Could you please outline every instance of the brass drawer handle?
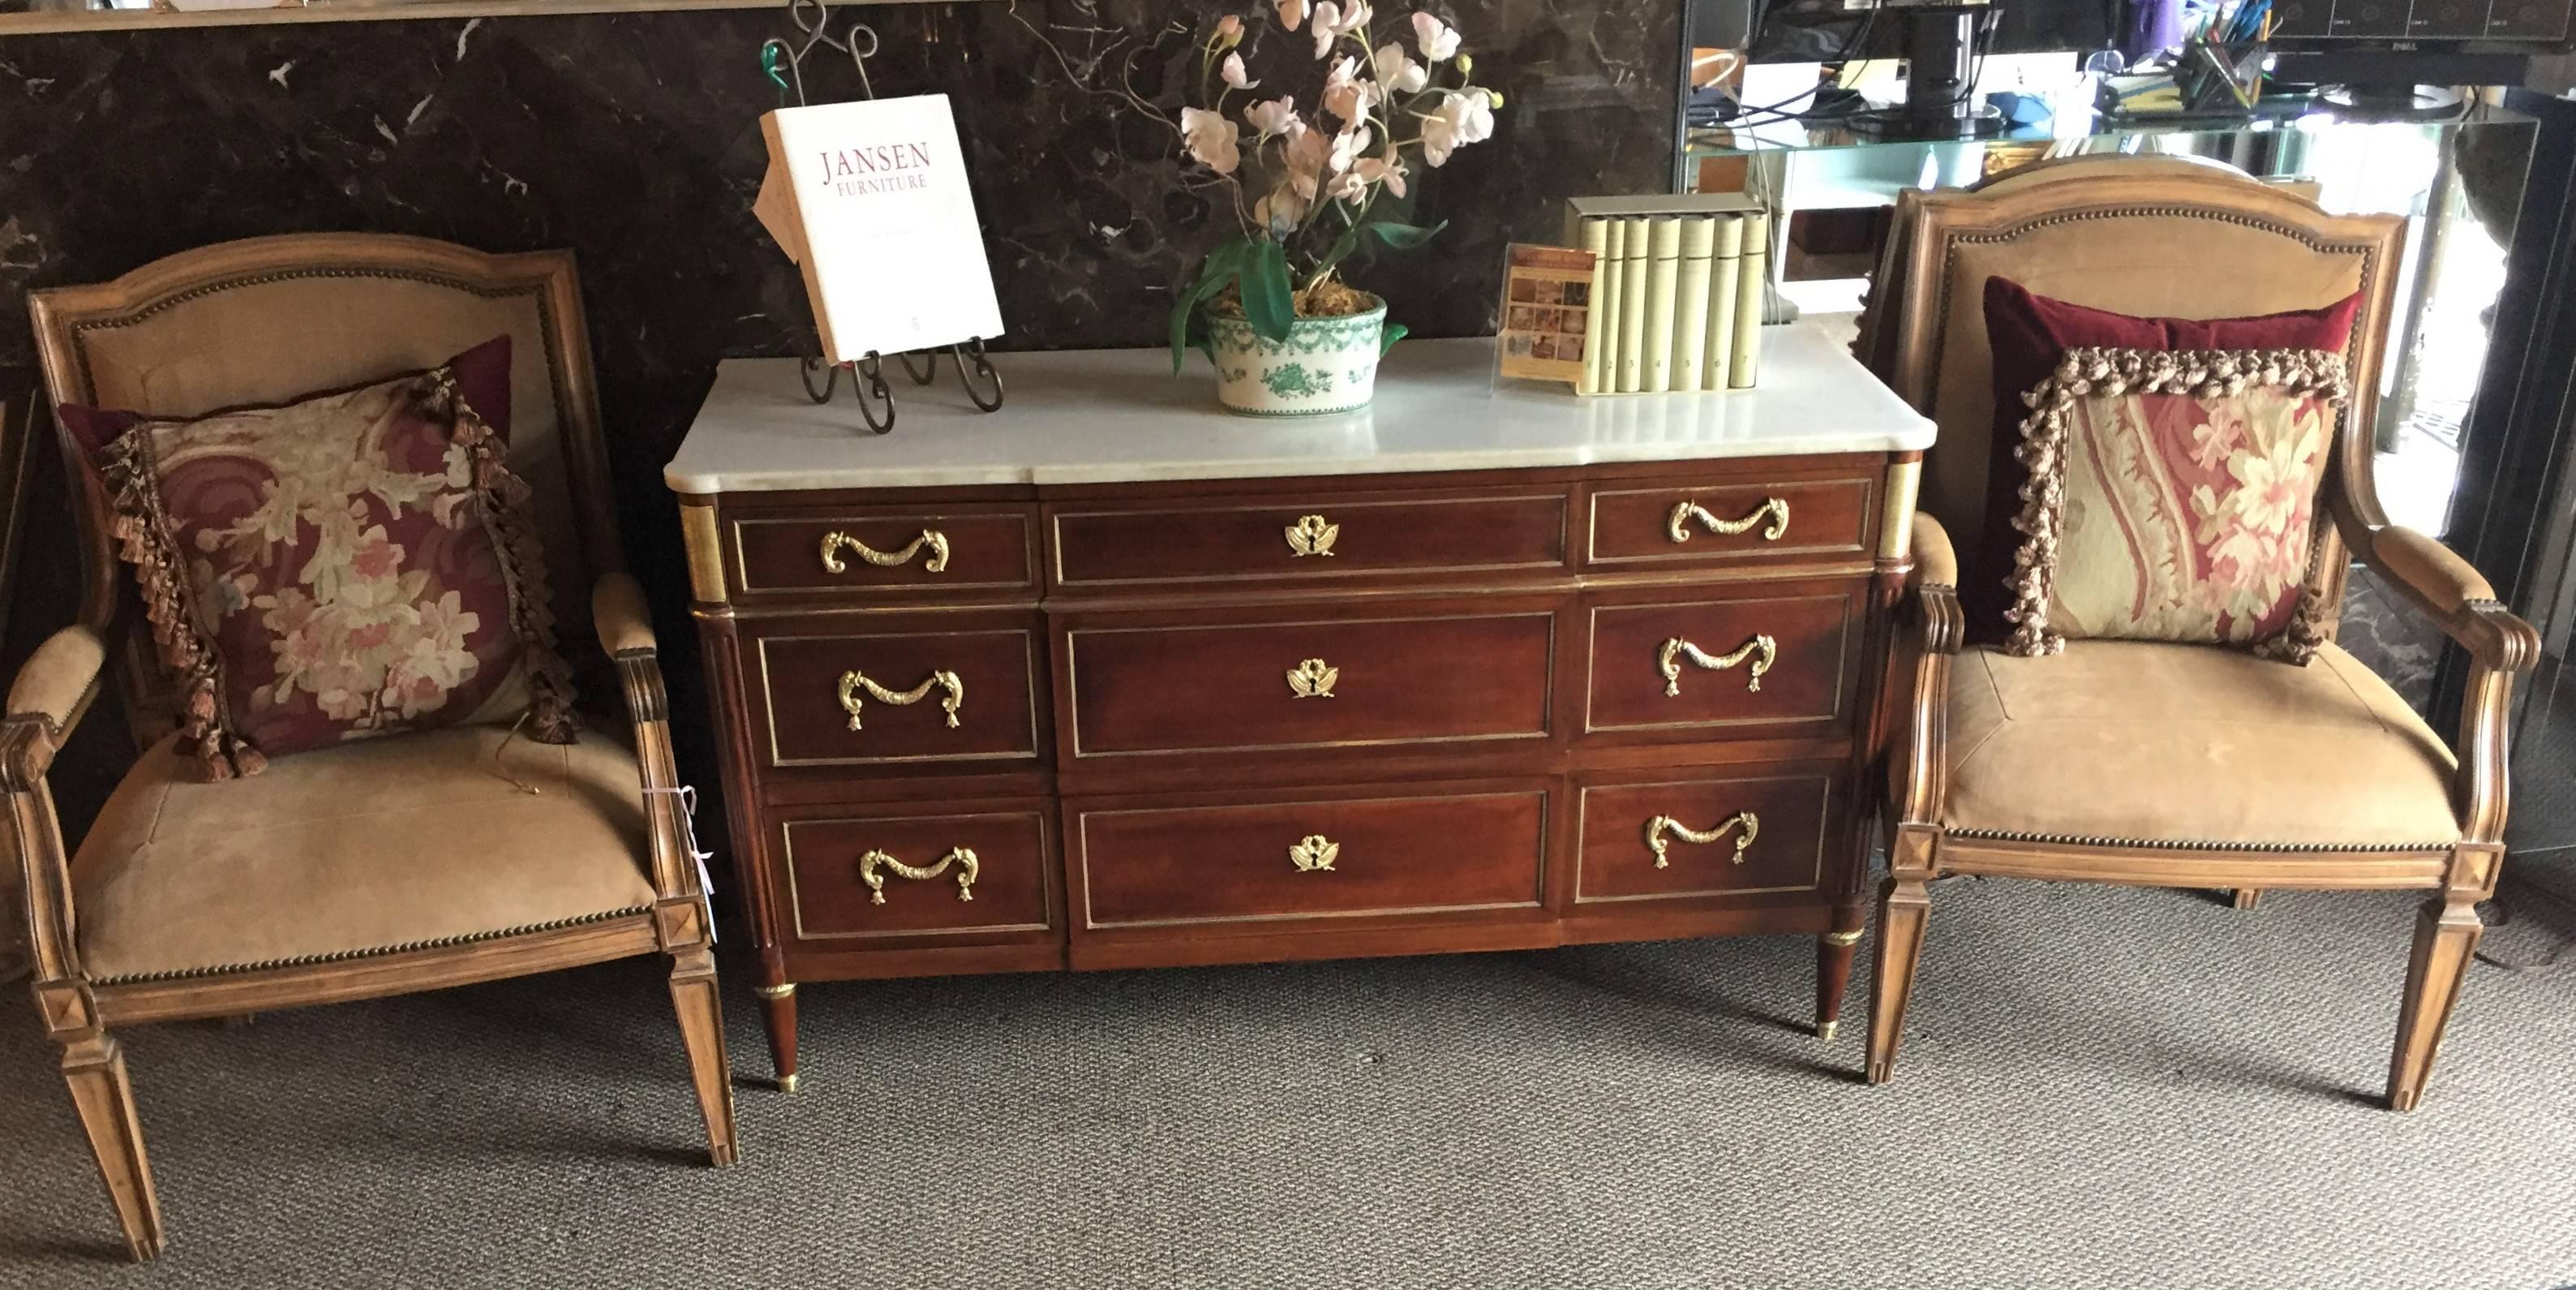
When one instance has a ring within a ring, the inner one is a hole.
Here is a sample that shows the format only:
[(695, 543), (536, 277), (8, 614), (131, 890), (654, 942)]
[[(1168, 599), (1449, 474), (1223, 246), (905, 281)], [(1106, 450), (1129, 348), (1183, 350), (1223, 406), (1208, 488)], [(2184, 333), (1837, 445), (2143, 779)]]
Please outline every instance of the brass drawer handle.
[(1294, 698), (1334, 698), (1332, 690), (1338, 678), (1338, 669), (1327, 664), (1320, 658), (1304, 660), (1298, 667), (1285, 673)]
[(942, 532), (925, 529), (908, 544), (893, 552), (881, 552), (847, 533), (836, 531), (825, 533), (820, 542), (821, 565), (828, 573), (841, 574), (848, 570), (840, 553), (846, 548), (871, 565), (889, 567), (905, 564), (927, 546), (931, 554), (922, 567), (928, 572), (939, 573), (945, 571), (950, 553), (949, 540)]
[(1332, 548), (1338, 536), (1338, 525), (1330, 523), (1321, 515), (1306, 515), (1285, 530), (1286, 541), (1294, 557), (1316, 556), (1329, 557), (1334, 554)]
[(1787, 499), (1769, 496), (1759, 507), (1739, 520), (1723, 521), (1693, 501), (1687, 500), (1676, 505), (1670, 515), (1668, 533), (1672, 543), (1684, 543), (1690, 538), (1687, 522), (1695, 520), (1712, 534), (1730, 536), (1747, 532), (1768, 518), (1770, 523), (1761, 536), (1764, 541), (1776, 541), (1785, 535), (1791, 511)]
[(1647, 842), (1655, 858), (1654, 868), (1668, 868), (1667, 849), (1670, 841), (1664, 836), (1667, 831), (1687, 842), (1704, 845), (1716, 842), (1730, 830), (1740, 825), (1742, 830), (1735, 840), (1731, 863), (1738, 865), (1745, 863), (1746, 853), (1758, 836), (1760, 827), (1758, 817), (1752, 811), (1741, 811), (1705, 831), (1693, 830), (1669, 816), (1656, 815), (1646, 825)]
[(1334, 862), (1338, 856), (1340, 845), (1319, 834), (1306, 836), (1298, 843), (1288, 848), (1289, 857), (1299, 872), (1334, 871)]
[(958, 728), (964, 688), (961, 677), (953, 671), (936, 670), (924, 681), (906, 691), (892, 691), (857, 670), (843, 672), (838, 682), (837, 695), (840, 706), (849, 714), (848, 728), (854, 732), (862, 729), (862, 692), (884, 703), (901, 706), (920, 702), (935, 686), (945, 692), (942, 702), (948, 728)]
[(1658, 652), (1658, 667), (1666, 682), (1665, 693), (1668, 697), (1679, 696), (1680, 658), (1686, 657), (1698, 667), (1710, 670), (1722, 670), (1737, 666), (1751, 656), (1754, 660), (1748, 674), (1747, 691), (1758, 692), (1761, 688), (1761, 677), (1776, 663), (1777, 651), (1775, 639), (1767, 634), (1756, 634), (1734, 650), (1724, 655), (1710, 655), (1686, 639), (1672, 638), (1664, 642)]
[(860, 877), (871, 890), (871, 904), (886, 904), (880, 867), (908, 880), (927, 881), (936, 879), (949, 870), (952, 863), (958, 865), (957, 882), (960, 901), (973, 901), (972, 887), (980, 874), (980, 862), (975, 852), (965, 847), (953, 847), (932, 866), (918, 867), (906, 864), (880, 850), (872, 849), (861, 856), (858, 862)]

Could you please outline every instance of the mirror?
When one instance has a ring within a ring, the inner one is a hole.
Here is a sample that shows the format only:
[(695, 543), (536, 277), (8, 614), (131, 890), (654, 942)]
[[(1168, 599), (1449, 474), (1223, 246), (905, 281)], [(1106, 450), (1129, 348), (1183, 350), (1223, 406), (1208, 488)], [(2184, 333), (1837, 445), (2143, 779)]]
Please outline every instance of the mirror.
[[(494, 16), (532, 16), (600, 12), (783, 7), (785, 0), (0, 0), (0, 36), (54, 32), (125, 30), (166, 27)], [(835, 6), (929, 3), (935, 0), (819, 0)]]

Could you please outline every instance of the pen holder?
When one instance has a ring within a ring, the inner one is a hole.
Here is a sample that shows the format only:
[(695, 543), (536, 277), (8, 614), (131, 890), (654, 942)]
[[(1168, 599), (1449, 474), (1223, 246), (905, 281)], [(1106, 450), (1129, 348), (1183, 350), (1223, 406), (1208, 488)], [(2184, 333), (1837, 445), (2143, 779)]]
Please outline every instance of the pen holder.
[(2269, 45), (2264, 40), (2220, 41), (2197, 38), (2187, 41), (2173, 71), (2175, 84), (2186, 113), (2233, 113), (2250, 111), (2258, 99)]

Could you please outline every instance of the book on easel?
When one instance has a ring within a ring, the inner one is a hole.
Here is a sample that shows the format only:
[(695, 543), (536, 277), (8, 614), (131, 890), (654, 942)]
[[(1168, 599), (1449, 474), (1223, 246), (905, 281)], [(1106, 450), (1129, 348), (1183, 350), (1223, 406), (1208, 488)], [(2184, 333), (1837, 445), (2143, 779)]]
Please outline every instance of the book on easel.
[(763, 226), (802, 270), (824, 359), (838, 363), (1001, 336), (1003, 326), (949, 101), (944, 94), (779, 109), (761, 117), (770, 163), (753, 209)]

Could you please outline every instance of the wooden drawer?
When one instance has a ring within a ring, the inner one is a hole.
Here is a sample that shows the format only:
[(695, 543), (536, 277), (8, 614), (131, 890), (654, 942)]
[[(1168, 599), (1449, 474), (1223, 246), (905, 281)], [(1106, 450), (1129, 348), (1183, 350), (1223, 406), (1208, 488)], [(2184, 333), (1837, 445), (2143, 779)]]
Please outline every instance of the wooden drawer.
[(932, 620), (920, 615), (891, 619), (810, 617), (765, 624), (753, 641), (751, 660), (766, 764), (775, 767), (846, 766), (906, 763), (996, 763), (1037, 760), (1041, 746), (1039, 629), (1034, 615), (1016, 612)]
[(1023, 937), (1052, 929), (1050, 813), (1043, 802), (1034, 801), (986, 811), (788, 819), (776, 825), (781, 920), (793, 941), (862, 949), (860, 942), (913, 937), (942, 937), (962, 940)]
[[(1828, 774), (1750, 778), (1701, 777), (1649, 783), (1590, 784), (1581, 789), (1575, 901), (1579, 903), (1653, 900), (1711, 896), (1740, 897), (1816, 891), (1826, 881), (1828, 825), (1840, 796), (1839, 784)], [(1715, 838), (1693, 842), (1684, 829)], [(1653, 842), (1664, 845), (1660, 858)]]
[(1068, 505), (1050, 509), (1055, 582), (1070, 590), (1186, 582), (1256, 584), (1393, 575), (1463, 572), (1559, 571), (1567, 567), (1567, 498), (1562, 492), (1520, 489), (1463, 495), (1322, 494), (1175, 504)]
[(1536, 907), (1541, 901), (1547, 830), (1547, 791), (1532, 790), (1444, 796), (1360, 797), (1358, 791), (1257, 804), (1127, 807), (1071, 801), (1066, 806), (1085, 928), (1109, 928), (1156, 924), (1335, 917)]
[(1063, 673), (1071, 702), (1067, 755), (1073, 758), (1209, 752), (1544, 740), (1550, 736), (1556, 613), (1552, 610), (1401, 614), (1366, 618), (1339, 607), (1302, 606), (1280, 610), (1248, 611), (1216, 622), (1199, 615), (1098, 615), (1065, 631)]
[(1586, 730), (1591, 733), (1664, 731), (1710, 735), (1773, 733), (1756, 727), (1800, 726), (1824, 733), (1849, 727), (1865, 583), (1816, 594), (1771, 594), (1758, 586), (1745, 595), (1628, 602), (1598, 597), (1587, 602), (1590, 660)]
[[(1872, 473), (1843, 478), (1767, 483), (1729, 479), (1638, 487), (1611, 480), (1595, 487), (1590, 495), (1586, 562), (1597, 569), (1641, 569), (1687, 564), (1744, 563), (1866, 555), (1877, 508), (1878, 475)], [(1735, 533), (1715, 531), (1743, 526)]]
[(1034, 516), (1029, 507), (889, 508), (851, 506), (728, 514), (733, 558), (729, 574), (739, 594), (847, 592), (870, 597), (1002, 592), (1035, 587)]

